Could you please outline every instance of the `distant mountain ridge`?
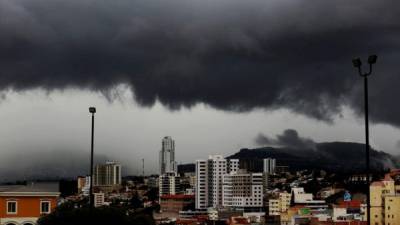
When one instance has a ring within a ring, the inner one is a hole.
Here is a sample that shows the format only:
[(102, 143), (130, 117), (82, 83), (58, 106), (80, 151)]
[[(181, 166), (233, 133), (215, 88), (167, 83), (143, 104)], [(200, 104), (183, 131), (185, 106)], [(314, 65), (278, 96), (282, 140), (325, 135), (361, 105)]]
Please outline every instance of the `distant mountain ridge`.
[[(252, 171), (262, 171), (262, 158), (276, 158), (278, 166), (288, 166), (292, 169), (321, 169), (338, 172), (362, 172), (365, 168), (365, 144), (346, 142), (326, 142), (322, 143), (317, 143), (314, 148), (298, 148), (276, 147), (264, 147), (252, 149), (244, 149), (226, 158), (231, 158), (240, 159), (241, 163), (241, 167), (245, 167)], [(371, 158), (371, 167), (374, 170), (383, 170), (385, 169), (399, 167), (400, 163), (398, 158), (382, 151), (378, 151), (371, 148), (370, 154)]]

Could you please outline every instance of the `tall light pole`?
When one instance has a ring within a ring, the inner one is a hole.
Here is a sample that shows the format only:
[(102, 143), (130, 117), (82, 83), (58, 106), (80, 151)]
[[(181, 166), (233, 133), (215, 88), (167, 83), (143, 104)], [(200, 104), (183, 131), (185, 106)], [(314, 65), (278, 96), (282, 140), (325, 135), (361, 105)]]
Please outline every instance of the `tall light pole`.
[(376, 63), (377, 59), (377, 55), (371, 55), (368, 59), (369, 68), (369, 72), (365, 73), (362, 72), (361, 67), (362, 63), (359, 57), (352, 60), (353, 64), (354, 67), (358, 68), (359, 75), (364, 78), (364, 100), (365, 122), (365, 137), (366, 145), (365, 143), (366, 153), (366, 173), (367, 195), (367, 225), (371, 225), (370, 220), (371, 217), (370, 212), (370, 192), (369, 188), (370, 182), (370, 155), (369, 134), (369, 117), (368, 96), (368, 76), (371, 75), (372, 71), (372, 65)]
[(93, 166), (94, 148), (94, 115), (96, 112), (96, 108), (94, 107), (89, 107), (89, 111), (92, 115), (91, 134), (91, 148), (90, 167), (90, 183), (89, 198), (90, 208), (93, 209), (94, 207), (93, 187)]

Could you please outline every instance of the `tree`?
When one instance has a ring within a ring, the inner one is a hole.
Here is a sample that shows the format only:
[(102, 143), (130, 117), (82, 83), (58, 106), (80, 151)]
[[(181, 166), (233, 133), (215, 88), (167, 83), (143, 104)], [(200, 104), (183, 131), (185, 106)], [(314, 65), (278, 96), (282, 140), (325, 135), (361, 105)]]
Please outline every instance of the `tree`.
[(86, 225), (90, 224), (103, 225), (156, 225), (151, 215), (145, 212), (131, 213), (133, 214), (128, 215), (126, 210), (121, 208), (113, 207), (103, 207), (91, 209), (86, 207), (82, 208), (76, 208), (74, 204), (70, 203), (65, 203), (57, 208), (55, 211), (48, 215), (41, 217), (38, 221), (38, 225)]
[(158, 188), (151, 188), (151, 190), (150, 188), (146, 194), (146, 197), (147, 195), (149, 201), (154, 201), (158, 200), (159, 196), (158, 197), (159, 193), (159, 192)]
[(137, 193), (135, 194), (134, 194), (130, 200), (130, 207), (134, 209), (143, 208), (143, 203), (140, 199)]

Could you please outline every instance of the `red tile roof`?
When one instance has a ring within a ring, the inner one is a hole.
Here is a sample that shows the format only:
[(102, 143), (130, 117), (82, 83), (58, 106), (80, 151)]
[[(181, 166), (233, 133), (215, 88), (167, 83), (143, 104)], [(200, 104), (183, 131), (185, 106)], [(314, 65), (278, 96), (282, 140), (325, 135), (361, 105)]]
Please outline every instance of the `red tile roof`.
[(174, 195), (163, 195), (159, 197), (162, 199), (193, 199), (196, 197), (193, 195), (188, 195), (180, 194), (176, 194)]

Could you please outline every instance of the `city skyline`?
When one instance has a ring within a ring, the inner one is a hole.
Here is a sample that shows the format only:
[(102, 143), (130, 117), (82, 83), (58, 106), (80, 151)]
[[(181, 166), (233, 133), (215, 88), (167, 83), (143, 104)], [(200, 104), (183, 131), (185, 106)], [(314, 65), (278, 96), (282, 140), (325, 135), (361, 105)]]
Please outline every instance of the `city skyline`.
[(391, 0), (294, 0), (0, 0), (0, 225), (136, 225), (375, 225), (400, 225), (400, 106), (396, 100), (400, 93), (400, 2)]

